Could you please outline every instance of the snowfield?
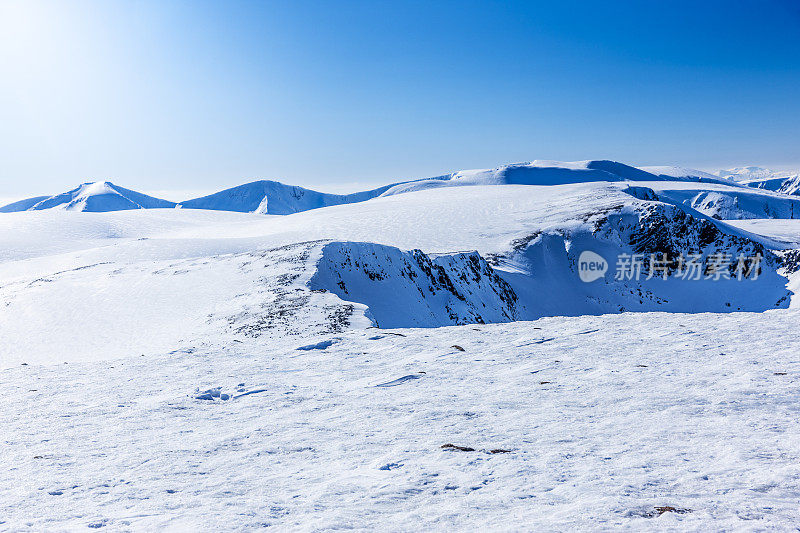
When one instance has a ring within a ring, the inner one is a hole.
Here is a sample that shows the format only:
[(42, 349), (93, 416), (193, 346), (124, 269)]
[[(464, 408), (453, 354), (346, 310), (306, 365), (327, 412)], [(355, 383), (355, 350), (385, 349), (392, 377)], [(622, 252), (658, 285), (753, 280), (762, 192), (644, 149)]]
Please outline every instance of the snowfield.
[[(732, 184), (672, 167), (657, 171), (676, 180), (650, 181), (652, 174), (607, 162), (580, 162), (555, 174), (571, 179), (537, 186), (518, 182), (552, 167), (549, 161), (422, 181), (376, 198), (279, 216), (206, 209), (134, 209), (100, 213), (53, 209), (0, 214), (0, 385), (4, 393), (0, 463), (0, 531), (66, 531), (102, 528), (113, 531), (248, 531), (270, 526), (282, 531), (377, 530), (505, 531), (630, 530), (786, 530), (800, 522), (800, 443), (797, 341), (800, 232), (789, 195)], [(614, 280), (617, 255), (658, 253), (762, 257), (757, 279), (681, 280), (677, 264), (665, 264), (666, 279)], [(609, 260), (609, 273), (590, 284), (578, 280), (578, 256), (587, 249)], [(567, 172), (583, 172), (591, 179), (577, 184)], [(751, 217), (765, 204), (769, 217)]]
[[(4, 430), (0, 494), (1, 528), (14, 531), (77, 530), (106, 525), (110, 530), (254, 530), (268, 525), (283, 530), (379, 529), (388, 531), (493, 529), (498, 530), (783, 530), (800, 521), (800, 435), (797, 385), (800, 374), (795, 311), (775, 311), (763, 314), (691, 315), (654, 313), (544, 319), (534, 322), (428, 329), (350, 332), (313, 338), (334, 342), (328, 349), (297, 350), (310, 340), (290, 335), (281, 341), (208, 344), (170, 354), (149, 354), (102, 362), (17, 366), (2, 373), (5, 406), (0, 415)], [(216, 389), (236, 399), (197, 400), (201, 392)], [(442, 449), (445, 444), (474, 448), (470, 451)], [(664, 506), (687, 512), (657, 512)]]

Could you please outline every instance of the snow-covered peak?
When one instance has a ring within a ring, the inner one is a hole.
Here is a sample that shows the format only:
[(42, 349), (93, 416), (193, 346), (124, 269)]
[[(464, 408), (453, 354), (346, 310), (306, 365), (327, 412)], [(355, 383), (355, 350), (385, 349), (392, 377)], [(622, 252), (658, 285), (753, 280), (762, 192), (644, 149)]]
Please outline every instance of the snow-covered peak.
[(133, 209), (166, 208), (173, 208), (175, 203), (156, 198), (117, 186), (108, 181), (85, 182), (74, 189), (60, 194), (48, 197), (39, 197), (25, 200), (0, 208), (0, 212), (9, 212), (31, 210), (58, 209), (72, 211), (103, 212)]
[(94, 182), (87, 182), (78, 187), (79, 192), (78, 196), (85, 197), (103, 194), (118, 194), (116, 190), (113, 188), (113, 184), (107, 181), (98, 181)]

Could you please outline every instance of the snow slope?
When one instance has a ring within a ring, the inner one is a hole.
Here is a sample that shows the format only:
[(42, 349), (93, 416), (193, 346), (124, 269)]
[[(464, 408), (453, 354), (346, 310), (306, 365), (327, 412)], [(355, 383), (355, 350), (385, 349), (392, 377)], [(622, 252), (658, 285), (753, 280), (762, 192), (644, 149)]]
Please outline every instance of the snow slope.
[[(41, 257), (45, 269), (62, 254), (96, 249), (101, 261), (119, 259), (120, 248), (129, 247), (135, 258), (149, 259), (155, 256), (141, 254), (148, 239), (184, 229), (195, 232), (195, 241), (201, 240), (201, 228), (213, 227), (215, 231), (253, 223), (253, 217), (237, 213), (224, 213), (200, 211), (180, 212), (174, 209), (155, 209), (151, 210), (129, 210), (101, 213), (77, 213), (60, 210), (45, 210), (33, 212), (21, 212), (5, 214), (0, 219), (0, 270), (3, 264), (10, 266), (13, 261)], [(179, 255), (186, 253), (186, 249), (176, 249), (173, 254), (167, 246), (156, 255)], [(214, 247), (209, 248), (208, 253), (219, 253), (225, 247), (219, 243)], [(29, 260), (26, 267), (31, 274), (36, 271)], [(64, 264), (69, 266), (73, 258), (67, 257)]]
[(51, 209), (56, 208), (70, 211), (103, 212), (133, 209), (166, 208), (174, 207), (175, 203), (149, 196), (117, 186), (109, 182), (89, 182), (67, 192), (50, 197), (39, 197), (21, 201), (0, 208), (0, 212), (9, 212)]
[(0, 207), (0, 213), (8, 213), (13, 212), (24, 211), (28, 210), (40, 202), (48, 198), (48, 196), (40, 196), (16, 201), (11, 203)]
[[(689, 315), (662, 313), (543, 319), (533, 322), (425, 329), (351, 331), (308, 339), (290, 336), (276, 342), (244, 338), (241, 343), (218, 342), (171, 354), (153, 353), (110, 361), (17, 367), (0, 373), (5, 405), (0, 414), (4, 445), (0, 460), (0, 529), (12, 531), (80, 530), (100, 527), (113, 531), (199, 530), (248, 531), (270, 526), (281, 531), (381, 530), (692, 531), (789, 530), (800, 520), (800, 435), (797, 385), (800, 374), (795, 310), (765, 313)], [(303, 343), (333, 341), (327, 349), (297, 350)], [(219, 392), (215, 400), (197, 399), (207, 390)], [(442, 449), (447, 443), (475, 450)]]

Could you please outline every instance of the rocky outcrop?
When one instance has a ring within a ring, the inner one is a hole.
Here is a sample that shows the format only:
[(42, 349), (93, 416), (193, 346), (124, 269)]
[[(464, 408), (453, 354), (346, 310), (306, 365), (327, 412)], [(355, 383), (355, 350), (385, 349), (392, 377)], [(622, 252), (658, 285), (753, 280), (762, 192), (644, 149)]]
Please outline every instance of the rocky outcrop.
[(428, 327), (474, 323), (507, 322), (519, 319), (518, 297), (508, 283), (476, 252), (464, 252), (432, 257), (419, 250), (403, 251), (396, 248), (372, 243), (334, 242), (323, 247), (322, 256), (310, 284), (312, 290), (328, 290), (344, 300), (358, 302), (369, 306), (368, 315), (379, 327)]

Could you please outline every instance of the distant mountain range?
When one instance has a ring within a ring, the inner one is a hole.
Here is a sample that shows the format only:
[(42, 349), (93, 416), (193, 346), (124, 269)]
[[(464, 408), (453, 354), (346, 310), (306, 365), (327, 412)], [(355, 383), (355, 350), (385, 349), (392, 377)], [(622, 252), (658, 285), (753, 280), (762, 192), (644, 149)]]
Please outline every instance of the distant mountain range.
[(751, 187), (773, 191), (791, 195), (797, 195), (800, 190), (800, 173), (793, 171), (778, 171), (756, 166), (751, 166), (747, 167), (738, 167), (726, 170), (717, 171), (718, 176), (732, 180), (744, 185)]
[(41, 196), (18, 201), (0, 208), (0, 213), (49, 209), (91, 212), (103, 212), (133, 209), (173, 208), (202, 209), (277, 215), (285, 215), (330, 206), (362, 202), (381, 196), (387, 196), (440, 187), (487, 185), (558, 185), (574, 183), (605, 181), (672, 181), (732, 185), (747, 186), (796, 195), (800, 187), (800, 177), (777, 177), (774, 172), (758, 167), (749, 167), (721, 171), (716, 175), (696, 170), (677, 167), (635, 167), (607, 160), (573, 162), (537, 161), (499, 166), (493, 169), (465, 170), (425, 179), (403, 181), (371, 190), (347, 194), (330, 194), (268, 180), (255, 181), (206, 196), (178, 203), (156, 198), (118, 186), (109, 182), (89, 182), (69, 191), (52, 196)]

